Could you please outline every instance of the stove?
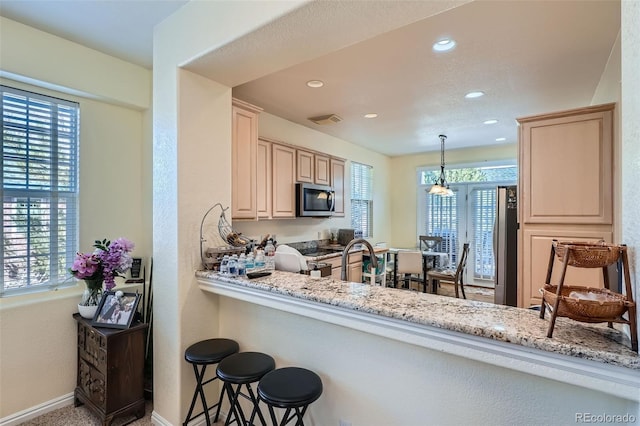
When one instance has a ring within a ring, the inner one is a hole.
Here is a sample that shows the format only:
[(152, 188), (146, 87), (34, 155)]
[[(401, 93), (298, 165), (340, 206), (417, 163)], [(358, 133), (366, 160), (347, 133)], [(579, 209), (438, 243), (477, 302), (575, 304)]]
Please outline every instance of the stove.
[(317, 257), (326, 255), (331, 254), (339, 253), (343, 250), (336, 249), (332, 249), (312, 248), (308, 248), (306, 249), (299, 250), (299, 251), (302, 255), (312, 257)]

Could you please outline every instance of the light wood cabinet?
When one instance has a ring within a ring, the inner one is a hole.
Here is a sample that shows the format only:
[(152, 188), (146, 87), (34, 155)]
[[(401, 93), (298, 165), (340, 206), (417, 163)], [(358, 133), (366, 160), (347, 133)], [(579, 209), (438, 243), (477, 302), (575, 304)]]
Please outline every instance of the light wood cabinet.
[(520, 126), (520, 171), (522, 178), (521, 195), (522, 221), (526, 223), (612, 224), (612, 182), (613, 104), (608, 104), (557, 113), (518, 119)]
[(330, 185), (331, 181), (330, 170), (330, 157), (325, 155), (315, 154), (314, 157), (314, 183), (321, 185)]
[(321, 153), (298, 149), (296, 150), (296, 181), (321, 185), (331, 185), (330, 156)]
[(231, 217), (239, 219), (255, 219), (257, 215), (257, 201), (256, 194), (258, 122), (258, 115), (263, 109), (233, 98), (232, 107), (232, 201)]
[(295, 180), (296, 150), (289, 146), (272, 143), (272, 218), (290, 218), (295, 217)]
[[(549, 256), (553, 239), (560, 241), (591, 241), (602, 240), (610, 242), (612, 238), (612, 232), (606, 229), (600, 230), (587, 230), (570, 226), (557, 227), (541, 227), (528, 228), (523, 231), (523, 252), (530, 254), (524, 257), (522, 266), (529, 285), (524, 286), (522, 295), (523, 299), (522, 307), (527, 307), (541, 304), (542, 297), (538, 290), (544, 286), (548, 267)], [(565, 281), (568, 285), (583, 285), (591, 287), (602, 288), (604, 285), (601, 268), (586, 269), (568, 266)], [(557, 284), (560, 278), (559, 273), (562, 268), (557, 256), (554, 260), (553, 273), (550, 283)]]
[(312, 152), (301, 150), (297, 150), (296, 155), (297, 162), (296, 173), (296, 178), (297, 182), (314, 183), (314, 155)]
[[(518, 249), (518, 306), (527, 307), (541, 303), (539, 288), (544, 286), (552, 240), (569, 241), (592, 241), (601, 239), (611, 243), (613, 234), (613, 111), (616, 104), (606, 104), (519, 119), (519, 219), (520, 225)], [(601, 270), (573, 270), (567, 271), (566, 284), (603, 286)], [(559, 277), (552, 276), (552, 285)], [(554, 267), (554, 274), (562, 268)]]
[(257, 218), (270, 218), (272, 214), (272, 143), (263, 139), (258, 139), (257, 148), (257, 164), (256, 168), (257, 172), (256, 194), (257, 200)]
[(345, 192), (345, 160), (334, 158), (330, 158), (330, 173), (331, 177), (330, 184), (335, 190), (335, 207), (334, 216), (342, 217), (345, 216), (344, 202)]
[[(362, 273), (363, 257), (362, 252), (355, 252), (357, 253), (352, 253), (347, 256), (347, 281), (361, 283), (362, 281)], [(332, 268), (331, 277), (336, 280), (341, 280), (342, 256), (336, 256), (336, 257), (323, 260), (319, 262), (330, 264)]]

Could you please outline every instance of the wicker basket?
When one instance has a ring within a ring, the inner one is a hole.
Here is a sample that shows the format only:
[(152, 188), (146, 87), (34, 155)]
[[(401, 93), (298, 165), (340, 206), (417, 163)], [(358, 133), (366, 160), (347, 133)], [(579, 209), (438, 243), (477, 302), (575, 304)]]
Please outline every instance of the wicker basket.
[[(619, 318), (626, 310), (630, 304), (627, 300), (624, 295), (600, 288), (594, 288), (575, 286), (562, 286), (560, 301), (558, 308), (558, 316), (567, 317), (576, 320), (586, 322), (607, 322)], [(556, 301), (557, 286), (553, 285), (545, 285), (540, 291), (543, 297), (543, 300), (553, 307)], [(584, 293), (596, 293), (602, 300), (587, 300), (569, 296), (574, 291)]]
[(568, 265), (583, 268), (596, 268), (608, 266), (618, 261), (622, 248), (621, 246), (609, 244), (602, 242), (582, 242), (563, 241), (559, 242), (554, 242), (556, 255), (562, 263), (566, 254), (569, 256)]

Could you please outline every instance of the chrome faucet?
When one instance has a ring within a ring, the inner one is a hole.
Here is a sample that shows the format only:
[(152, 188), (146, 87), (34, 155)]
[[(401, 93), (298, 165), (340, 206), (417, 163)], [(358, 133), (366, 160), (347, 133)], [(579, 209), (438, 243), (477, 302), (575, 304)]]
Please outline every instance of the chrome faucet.
[(370, 268), (373, 269), (377, 268), (378, 264), (377, 258), (374, 253), (374, 248), (367, 240), (360, 238), (356, 239), (353, 239), (347, 243), (342, 255), (341, 278), (342, 282), (347, 280), (347, 266), (348, 262), (347, 259), (349, 250), (356, 244), (362, 243), (367, 247), (371, 260)]

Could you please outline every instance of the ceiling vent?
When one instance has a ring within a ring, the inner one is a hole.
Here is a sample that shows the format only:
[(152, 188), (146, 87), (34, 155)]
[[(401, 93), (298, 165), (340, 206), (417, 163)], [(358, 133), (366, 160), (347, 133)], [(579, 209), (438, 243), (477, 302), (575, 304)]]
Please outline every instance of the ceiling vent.
[(342, 118), (334, 114), (329, 114), (331, 115), (326, 115), (308, 118), (308, 119), (316, 124), (321, 125), (325, 125), (338, 123), (342, 121)]

